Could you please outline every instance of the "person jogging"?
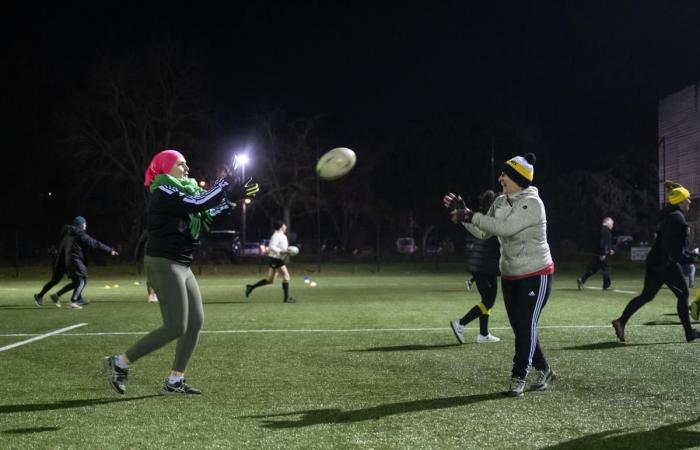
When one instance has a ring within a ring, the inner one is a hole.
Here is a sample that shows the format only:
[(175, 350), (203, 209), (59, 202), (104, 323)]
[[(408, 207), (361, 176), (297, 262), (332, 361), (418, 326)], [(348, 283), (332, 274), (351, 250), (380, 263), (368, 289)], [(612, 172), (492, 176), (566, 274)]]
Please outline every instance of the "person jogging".
[(584, 274), (576, 280), (578, 289), (582, 290), (587, 279), (600, 270), (603, 277), (603, 290), (608, 290), (612, 289), (611, 284), (609, 257), (613, 255), (614, 251), (612, 243), (612, 231), (614, 224), (612, 217), (604, 217), (599, 234), (594, 256), (589, 263)]
[(88, 302), (81, 296), (87, 284), (88, 274), (87, 270), (88, 262), (88, 250), (99, 250), (118, 257), (118, 252), (113, 248), (95, 239), (86, 233), (87, 221), (82, 215), (74, 218), (72, 226), (65, 226), (62, 231), (62, 237), (51, 279), (38, 294), (35, 294), (35, 303), (40, 307), (43, 303), (43, 295), (56, 284), (66, 274), (72, 281), (50, 297), (57, 306), (61, 306), (59, 298), (62, 294), (72, 289), (73, 291), (68, 307), (75, 309), (80, 309)]
[(641, 294), (635, 297), (627, 304), (621, 316), (611, 322), (618, 341), (625, 342), (625, 326), (633, 315), (643, 306), (655, 298), (661, 287), (665, 284), (677, 298), (677, 314), (682, 324), (687, 342), (692, 342), (700, 337), (700, 332), (691, 326), (688, 306), (689, 291), (685, 281), (681, 265), (693, 260), (693, 256), (686, 247), (686, 242), (688, 227), (684, 213), (690, 209), (690, 192), (679, 184), (669, 181), (664, 182), (668, 197), (668, 202), (660, 212), (655, 240), (650, 251), (647, 255), (644, 285)]
[(510, 323), (515, 336), (515, 352), (509, 385), (505, 394), (512, 397), (522, 397), (530, 365), (538, 371), (536, 379), (530, 390), (546, 391), (557, 377), (548, 363), (541, 348), (537, 330), (537, 323), (550, 295), (554, 267), (546, 237), (546, 217), (544, 205), (539, 197), (537, 188), (531, 185), (534, 174), (535, 154), (529, 153), (523, 156), (516, 156), (505, 162), (499, 178), (503, 191), (486, 214), (471, 211), (467, 208), (456, 207), (459, 197), (449, 192), (443, 199), (444, 206), (454, 209), (450, 212), (454, 223), (462, 223), (473, 234), (483, 239), (496, 235), (501, 246), (500, 267), (504, 302)]
[[(465, 326), (478, 317), (480, 330), (476, 338), (476, 343), (491, 343), (500, 342), (499, 338), (490, 334), (488, 326), (491, 310), (495, 303), (498, 289), (497, 285), (499, 253), (498, 239), (494, 236), (485, 240), (479, 239), (472, 240), (468, 245), (467, 258), (467, 269), (472, 275), (477, 288), (481, 297), (481, 302), (473, 307), (460, 319), (451, 320), (450, 325), (456, 338), (462, 345), (465, 341), (464, 334)], [(486, 215), (496, 196), (495, 191), (487, 190), (480, 197), (480, 211)]]
[(287, 266), (289, 259), (288, 246), (288, 240), (286, 235), (287, 225), (283, 222), (278, 220), (273, 223), (274, 231), (270, 239), (269, 246), (268, 264), (269, 266), (267, 277), (260, 280), (252, 285), (246, 285), (245, 296), (249, 297), (256, 288), (274, 283), (278, 273), (282, 275), (283, 303), (295, 303), (294, 297), (289, 296), (289, 289), (290, 275)]
[(169, 376), (163, 382), (161, 393), (168, 395), (200, 395), (202, 391), (185, 383), (185, 371), (196, 346), (204, 318), (201, 295), (197, 281), (190, 267), (193, 261), (193, 254), (202, 233), (212, 221), (214, 216), (230, 206), (225, 196), (237, 197), (254, 196), (258, 191), (258, 185), (250, 180), (245, 184), (219, 179), (206, 191), (198, 186), (196, 180), (188, 178), (189, 168), (183, 155), (174, 150), (164, 150), (154, 156), (146, 172), (144, 185), (149, 188), (150, 196), (147, 217), (148, 237), (144, 260), (147, 278), (156, 292), (163, 322), (161, 327), (147, 334), (121, 355), (104, 357), (103, 361), (106, 377), (111, 387), (119, 394), (124, 394), (130, 365), (142, 357), (155, 351), (176, 339), (175, 355)]

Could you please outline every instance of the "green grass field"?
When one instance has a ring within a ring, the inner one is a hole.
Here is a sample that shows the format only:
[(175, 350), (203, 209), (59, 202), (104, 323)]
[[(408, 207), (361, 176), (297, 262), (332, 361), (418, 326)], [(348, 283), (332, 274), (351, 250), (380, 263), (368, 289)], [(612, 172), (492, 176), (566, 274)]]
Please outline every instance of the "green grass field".
[[(84, 326), (0, 352), (0, 449), (68, 448), (83, 449), (243, 448), (474, 449), (586, 449), (633, 448), (682, 449), (700, 447), (700, 403), (696, 395), (699, 344), (687, 344), (675, 313), (675, 301), (666, 289), (632, 319), (627, 329), (627, 344), (617, 344), (610, 323), (634, 294), (575, 289), (574, 273), (556, 273), (553, 292), (539, 322), (542, 347), (558, 376), (554, 389), (514, 399), (501, 396), (509, 378), (514, 343), (500, 296), (493, 311), (490, 330), (503, 341), (493, 344), (475, 344), (478, 323), (471, 324), (466, 345), (458, 345), (447, 323), (478, 302), (478, 293), (464, 291), (464, 275), (455, 270), (438, 273), (406, 267), (376, 272), (335, 268), (311, 277), (319, 284), (313, 288), (302, 283), (303, 268), (294, 266), (292, 292), (299, 303), (282, 305), (280, 284), (258, 289), (248, 301), (242, 297), (243, 286), (261, 277), (255, 267), (229, 274), (206, 274), (198, 277), (205, 301), (205, 328), (187, 374), (189, 382), (205, 391), (200, 398), (161, 397), (158, 391), (175, 352), (173, 344), (133, 364), (126, 396), (117, 396), (106, 386), (101, 367), (102, 356), (122, 352), (142, 334), (160, 325), (158, 305), (147, 304), (144, 286), (134, 286), (137, 277), (125, 270), (96, 271), (84, 294), (94, 302), (82, 310), (57, 309), (50, 301), (38, 309), (31, 300), (49, 272), (16, 279), (4, 277), (0, 286), (0, 348), (78, 323)], [(614, 275), (614, 288), (635, 293), (641, 289), (642, 273), (633, 271)], [(600, 286), (600, 278), (593, 278), (588, 285)], [(104, 289), (105, 285), (119, 284), (120, 288)]]

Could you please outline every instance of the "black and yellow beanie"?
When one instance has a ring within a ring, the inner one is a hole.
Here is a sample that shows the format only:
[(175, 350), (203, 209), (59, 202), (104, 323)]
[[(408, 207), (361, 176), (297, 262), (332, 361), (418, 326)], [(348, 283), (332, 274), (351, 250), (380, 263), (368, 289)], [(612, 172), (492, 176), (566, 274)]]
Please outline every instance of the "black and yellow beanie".
[(503, 172), (517, 184), (523, 188), (529, 187), (533, 181), (534, 175), (534, 166), (536, 159), (535, 155), (531, 153), (528, 153), (523, 156), (515, 156), (504, 163)]
[(668, 199), (669, 203), (673, 205), (677, 205), (681, 203), (690, 197), (690, 192), (680, 184), (670, 181), (665, 181), (664, 185), (667, 191)]

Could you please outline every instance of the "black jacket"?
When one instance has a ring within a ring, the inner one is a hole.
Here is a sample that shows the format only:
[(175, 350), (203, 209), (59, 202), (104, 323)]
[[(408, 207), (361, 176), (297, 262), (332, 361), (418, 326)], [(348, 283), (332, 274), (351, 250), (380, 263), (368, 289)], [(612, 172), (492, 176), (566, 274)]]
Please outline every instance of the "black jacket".
[(475, 238), (467, 240), (465, 248), (466, 255), (467, 271), (474, 273), (484, 273), (490, 275), (499, 275), (499, 267), (500, 245), (496, 236), (484, 240)]
[(664, 268), (674, 264), (686, 264), (693, 261), (693, 256), (686, 247), (686, 243), (688, 228), (685, 217), (679, 206), (669, 204), (660, 211), (659, 225), (654, 243), (647, 257), (646, 263), (649, 268)]
[(62, 237), (54, 270), (64, 272), (70, 277), (87, 277), (87, 263), (88, 265), (86, 250), (91, 249), (95, 249), (110, 253), (113, 249), (88, 235), (86, 232), (78, 227), (66, 225), (62, 231)]
[(609, 255), (612, 248), (612, 233), (610, 229), (606, 226), (602, 226), (600, 232), (596, 250), (597, 254), (601, 256), (605, 256)]
[(207, 210), (222, 206), (225, 201), (224, 193), (221, 187), (216, 187), (198, 196), (190, 196), (168, 186), (160, 186), (151, 193), (148, 209), (147, 224), (147, 231), (148, 235), (145, 252), (147, 256), (166, 258), (183, 265), (190, 266), (193, 260), (193, 253), (199, 244), (199, 240), (195, 240), (190, 234), (190, 214)]

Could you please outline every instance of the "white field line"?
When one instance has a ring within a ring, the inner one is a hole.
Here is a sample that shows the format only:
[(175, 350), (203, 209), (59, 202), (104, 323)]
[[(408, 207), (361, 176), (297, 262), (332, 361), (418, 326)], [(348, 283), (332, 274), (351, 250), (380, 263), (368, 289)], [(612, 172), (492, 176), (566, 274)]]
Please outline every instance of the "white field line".
[[(439, 328), (374, 328), (352, 329), (272, 329), (250, 330), (203, 330), (200, 334), (239, 334), (272, 333), (346, 333), (369, 332), (428, 332), (449, 330), (449, 326)], [(130, 335), (140, 335), (147, 334), (149, 331), (137, 331), (133, 332), (102, 332), (72, 333), (64, 334), (64, 336), (107, 336)], [(612, 326), (608, 325), (560, 325), (538, 326), (538, 329), (582, 329), (609, 328)], [(0, 334), (1, 337), (36, 336), (32, 334)], [(490, 329), (501, 330), (509, 330), (511, 327), (490, 327)], [(626, 328), (641, 326), (643, 325), (627, 325)], [(57, 330), (57, 332), (52, 332), (53, 335), (63, 330)], [(40, 338), (48, 336), (42, 334)], [(85, 325), (84, 323), (77, 326)]]
[[(60, 334), (73, 329), (87, 325), (87, 323), (80, 323), (74, 325), (57, 330), (47, 333), (39, 335), (26, 340), (17, 342), (0, 348), (0, 352), (8, 350), (46, 338), (55, 335)], [(19, 336), (17, 335), (7, 335), (10, 336)]]
[[(637, 292), (633, 291), (621, 290), (615, 289), (610, 290), (613, 292), (627, 294), (637, 294)], [(596, 287), (585, 287), (585, 289), (593, 290), (597, 290), (602, 291), (602, 288)]]

